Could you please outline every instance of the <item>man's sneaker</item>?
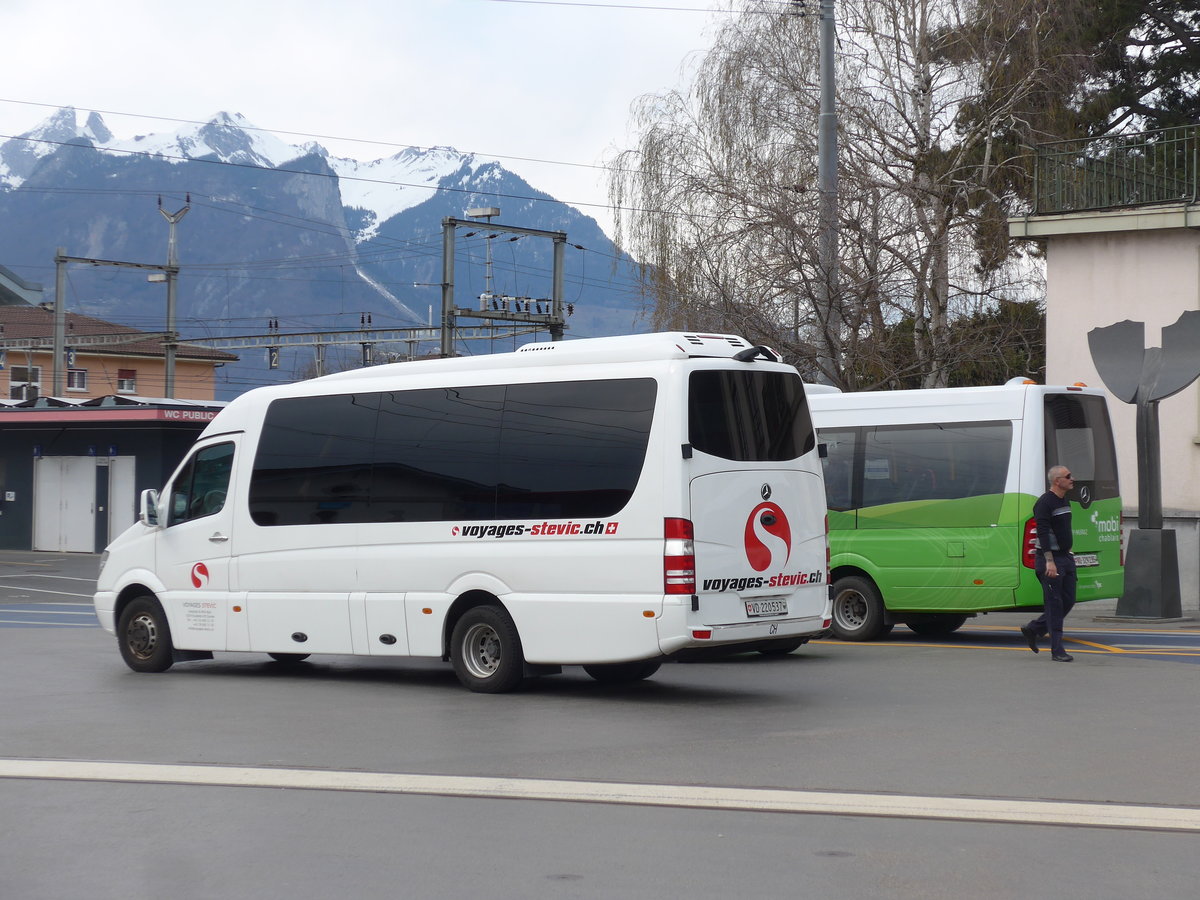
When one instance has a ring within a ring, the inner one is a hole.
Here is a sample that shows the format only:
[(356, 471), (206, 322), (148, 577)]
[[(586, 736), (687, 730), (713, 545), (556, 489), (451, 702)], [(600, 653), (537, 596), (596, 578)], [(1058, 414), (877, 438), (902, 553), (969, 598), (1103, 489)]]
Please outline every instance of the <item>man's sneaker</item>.
[(1052, 660), (1056, 661), (1069, 662), (1073, 661), (1073, 656), (1065, 652), (1052, 653)]
[(1025, 638), (1030, 648), (1035, 654), (1039, 652), (1039, 649), (1037, 644), (1038, 636), (1032, 629), (1027, 626), (1023, 626), (1019, 629)]

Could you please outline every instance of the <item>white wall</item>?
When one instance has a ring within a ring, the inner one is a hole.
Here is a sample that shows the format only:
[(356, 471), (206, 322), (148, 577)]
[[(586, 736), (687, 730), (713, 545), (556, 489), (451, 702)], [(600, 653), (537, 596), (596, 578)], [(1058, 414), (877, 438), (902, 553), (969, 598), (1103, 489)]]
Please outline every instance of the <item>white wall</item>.
[[(1184, 311), (1200, 309), (1200, 232), (1183, 227), (1139, 227), (1146, 217), (1130, 215), (1130, 230), (1075, 231), (1047, 236), (1047, 383), (1082, 383), (1104, 387), (1091, 358), (1086, 334), (1092, 329), (1127, 319), (1144, 322), (1146, 347), (1161, 346), (1161, 328), (1175, 322)], [(1161, 442), (1164, 526), (1176, 529), (1185, 615), (1200, 607), (1200, 387), (1197, 383), (1159, 404)], [(1116, 434), (1122, 492), (1127, 518), (1126, 531), (1136, 526), (1138, 490), (1135, 439), (1135, 408), (1109, 395)], [(1200, 347), (1196, 348), (1197, 363), (1200, 367)]]

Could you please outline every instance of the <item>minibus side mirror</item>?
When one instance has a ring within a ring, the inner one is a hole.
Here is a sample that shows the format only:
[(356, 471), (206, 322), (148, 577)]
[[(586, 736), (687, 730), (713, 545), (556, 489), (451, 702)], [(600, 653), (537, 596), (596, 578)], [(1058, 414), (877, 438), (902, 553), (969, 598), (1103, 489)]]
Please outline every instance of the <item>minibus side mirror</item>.
[(139, 521), (145, 526), (158, 526), (158, 506), (159, 494), (154, 488), (141, 491), (139, 505)]
[(828, 458), (829, 454), (829, 445), (826, 443), (818, 443), (817, 448), (819, 458), (824, 459)]

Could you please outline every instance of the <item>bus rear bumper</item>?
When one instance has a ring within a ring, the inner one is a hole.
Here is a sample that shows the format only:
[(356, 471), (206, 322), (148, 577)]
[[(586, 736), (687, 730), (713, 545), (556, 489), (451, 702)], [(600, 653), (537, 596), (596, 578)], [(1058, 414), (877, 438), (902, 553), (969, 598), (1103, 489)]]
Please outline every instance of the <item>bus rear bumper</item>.
[(662, 640), (660, 645), (664, 654), (669, 655), (684, 650), (714, 647), (731, 647), (738, 644), (747, 644), (765, 641), (778, 641), (790, 639), (811, 639), (824, 633), (828, 627), (828, 618), (823, 616), (809, 616), (726, 624), (694, 624), (687, 627), (682, 634)]

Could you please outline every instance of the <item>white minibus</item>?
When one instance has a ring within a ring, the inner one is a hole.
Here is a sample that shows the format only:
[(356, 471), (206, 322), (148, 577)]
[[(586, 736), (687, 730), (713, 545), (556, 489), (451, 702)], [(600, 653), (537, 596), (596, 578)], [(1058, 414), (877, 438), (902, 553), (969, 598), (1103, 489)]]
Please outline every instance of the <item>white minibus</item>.
[(511, 690), (525, 677), (580, 664), (597, 681), (634, 681), (651, 675), (664, 659), (713, 646), (787, 653), (829, 626), (825, 497), (813, 428), (800, 375), (770, 351), (735, 336), (673, 333), (529, 344), (512, 353), (385, 365), (247, 392), (218, 413), (162, 490), (143, 492), (139, 520), (107, 547), (94, 600), (97, 615), (131, 669), (161, 672), (178, 660), (211, 658), (212, 651), (258, 651), (290, 665), (316, 653), (449, 659), (464, 686), (483, 693)]
[(833, 587), (832, 632), (844, 640), (871, 640), (887, 634), (897, 622), (922, 635), (948, 635), (977, 613), (1040, 607), (1043, 593), (1035, 572), (1033, 504), (1047, 490), (1046, 473), (1051, 466), (1066, 465), (1076, 478), (1067, 500), (1071, 502), (1079, 601), (1119, 597), (1123, 590), (1120, 495), (1113, 433), (1104, 392), (1084, 385), (1048, 386), (1017, 378), (1002, 386), (842, 393), (827, 387), (808, 386), (812, 414), (824, 452)]

